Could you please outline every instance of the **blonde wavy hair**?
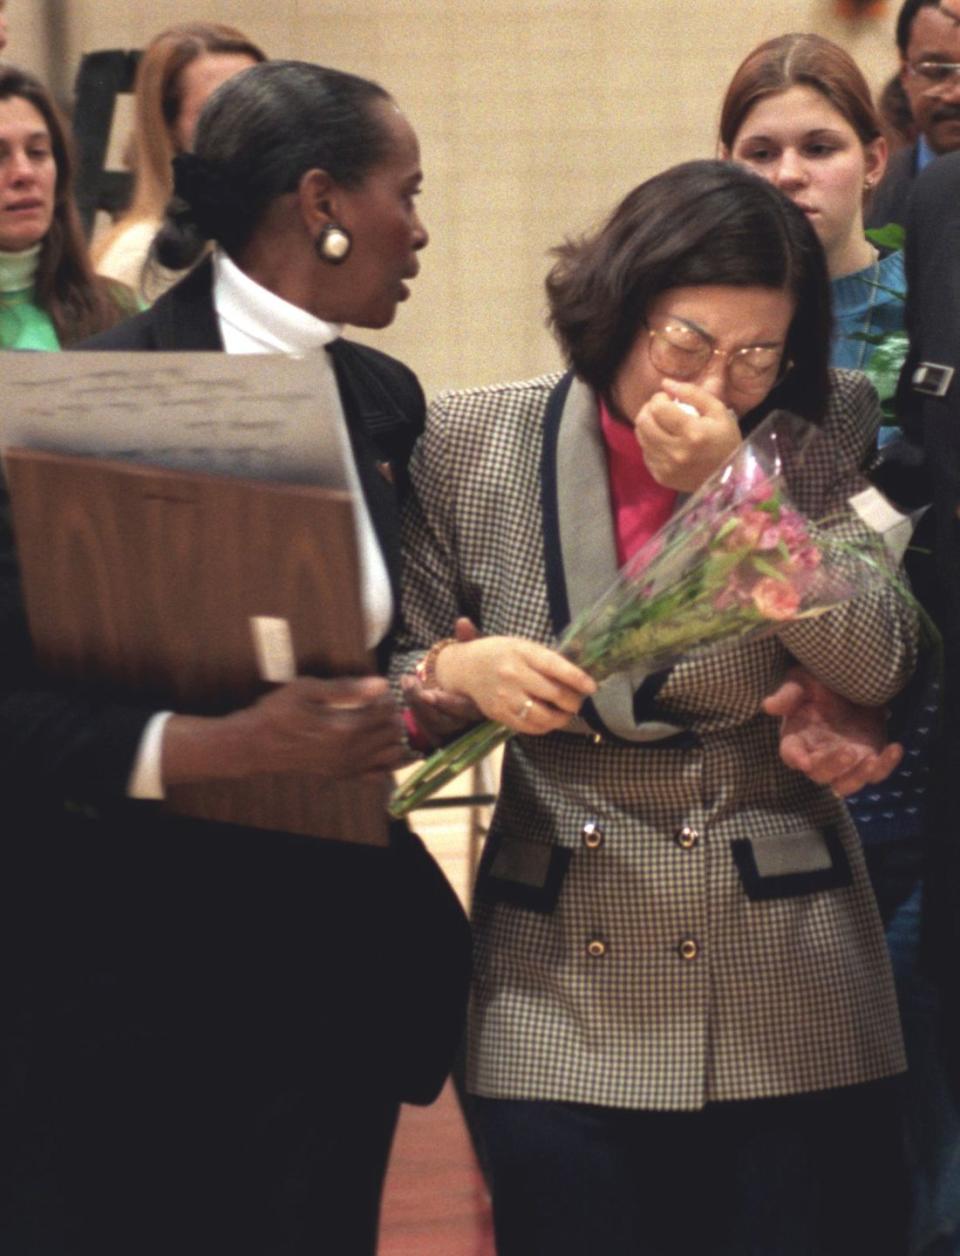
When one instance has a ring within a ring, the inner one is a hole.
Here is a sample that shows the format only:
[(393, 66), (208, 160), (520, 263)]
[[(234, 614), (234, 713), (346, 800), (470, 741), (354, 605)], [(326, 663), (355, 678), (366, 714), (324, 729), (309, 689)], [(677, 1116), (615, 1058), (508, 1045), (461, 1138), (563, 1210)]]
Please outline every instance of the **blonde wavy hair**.
[(146, 48), (138, 66), (134, 89), (134, 126), (130, 148), (135, 180), (130, 207), (118, 221), (96, 241), (91, 251), (95, 263), (104, 255), (117, 236), (135, 222), (162, 219), (166, 205), (172, 193), (172, 161), (179, 148), (175, 138), (175, 129), (182, 105), (182, 79), (185, 68), (200, 57), (211, 54), (236, 54), (249, 56), (256, 63), (265, 62), (266, 54), (238, 29), (224, 24), (205, 22), (191, 22), (172, 26), (159, 33)]

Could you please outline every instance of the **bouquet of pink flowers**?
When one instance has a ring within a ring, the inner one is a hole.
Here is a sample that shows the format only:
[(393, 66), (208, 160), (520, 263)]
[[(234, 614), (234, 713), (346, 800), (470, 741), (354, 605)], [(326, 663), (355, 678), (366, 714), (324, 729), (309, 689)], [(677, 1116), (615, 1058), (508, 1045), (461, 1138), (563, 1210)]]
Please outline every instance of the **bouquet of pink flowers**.
[[(910, 530), (910, 521), (895, 513), (873, 489), (859, 495), (843, 518), (812, 523), (791, 504), (784, 481), (784, 457), (789, 449), (801, 456), (801, 446), (816, 431), (793, 415), (772, 414), (626, 564), (607, 593), (569, 625), (556, 647), (598, 682), (621, 671), (656, 672), (701, 652), (731, 646), (775, 632), (786, 622), (821, 614), (882, 583), (898, 582), (886, 553), (891, 521), (895, 531)], [(436, 752), (394, 793), (389, 810), (393, 816), (403, 816), (515, 733), (499, 722), (487, 720)]]

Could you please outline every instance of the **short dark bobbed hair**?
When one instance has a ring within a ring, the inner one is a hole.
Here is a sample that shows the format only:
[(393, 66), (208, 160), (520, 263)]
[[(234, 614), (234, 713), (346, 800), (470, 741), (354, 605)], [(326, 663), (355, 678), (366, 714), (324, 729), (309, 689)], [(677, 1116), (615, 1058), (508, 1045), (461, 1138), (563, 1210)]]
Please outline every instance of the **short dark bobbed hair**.
[(631, 191), (597, 232), (578, 240), (569, 240), (553, 251), (557, 259), (546, 280), (550, 324), (573, 371), (609, 401), (618, 374), (639, 333), (650, 305), (667, 289), (698, 285), (755, 286), (788, 291), (796, 302), (784, 352), (794, 368), (746, 420), (747, 428), (775, 407), (788, 409), (818, 423), (826, 410), (831, 322), (830, 286), (822, 246), (804, 214), (767, 181), (729, 162), (702, 160), (683, 163), (652, 178)]
[(389, 135), (380, 108), (392, 99), (380, 85), (355, 75), (300, 61), (280, 60), (258, 64), (230, 78), (213, 93), (200, 114), (194, 140), (194, 152), (174, 159), (175, 190), (154, 249), (160, 263), (178, 270), (196, 260), (208, 240), (215, 240), (233, 257), (247, 243), (272, 201), (296, 190), (304, 173), (315, 168), (324, 170), (341, 186), (356, 187), (388, 155)]

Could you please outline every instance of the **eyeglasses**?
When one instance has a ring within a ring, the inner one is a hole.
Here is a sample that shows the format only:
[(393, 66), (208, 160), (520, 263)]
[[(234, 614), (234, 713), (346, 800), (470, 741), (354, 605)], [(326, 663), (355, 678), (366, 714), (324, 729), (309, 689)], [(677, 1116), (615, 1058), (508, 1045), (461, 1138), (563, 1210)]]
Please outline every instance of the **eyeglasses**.
[(944, 84), (960, 75), (960, 63), (954, 63), (930, 61), (923, 61), (907, 65), (910, 73), (932, 85)]
[(744, 393), (762, 394), (771, 390), (790, 369), (792, 363), (782, 364), (783, 346), (752, 345), (730, 350), (719, 350), (710, 336), (684, 321), (675, 318), (654, 326), (647, 323), (649, 357), (655, 369), (671, 377), (682, 380), (693, 379), (704, 371), (714, 356), (726, 359), (726, 374), (731, 385)]

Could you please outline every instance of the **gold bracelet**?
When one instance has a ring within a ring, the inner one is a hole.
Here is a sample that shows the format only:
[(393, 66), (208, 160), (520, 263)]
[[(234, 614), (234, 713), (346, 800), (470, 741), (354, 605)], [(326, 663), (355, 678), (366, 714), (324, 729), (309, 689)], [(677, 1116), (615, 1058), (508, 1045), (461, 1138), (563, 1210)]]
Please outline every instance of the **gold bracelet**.
[(440, 654), (447, 646), (458, 643), (456, 637), (446, 637), (435, 642), (417, 664), (414, 670), (414, 674), (421, 685), (427, 689), (439, 688), (436, 673), (437, 660)]

